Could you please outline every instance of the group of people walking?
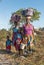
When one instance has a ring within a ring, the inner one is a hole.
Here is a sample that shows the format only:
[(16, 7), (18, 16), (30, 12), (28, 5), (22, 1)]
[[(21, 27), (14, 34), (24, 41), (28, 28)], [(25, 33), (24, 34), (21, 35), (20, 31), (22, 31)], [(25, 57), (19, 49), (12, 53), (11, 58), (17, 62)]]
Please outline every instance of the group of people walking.
[(21, 13), (26, 19), (25, 24), (22, 25), (22, 27), (19, 26), (20, 22), (21, 16), (20, 16), (17, 14), (13, 14), (11, 18), (11, 22), (13, 22), (15, 26), (14, 26), (12, 30), (13, 30), (12, 40), (13, 41), (9, 40), (9, 36), (7, 36), (6, 47), (7, 50), (10, 50), (11, 48), (10, 42), (11, 43), (12, 41), (12, 43), (15, 47), (16, 51), (18, 51), (20, 55), (21, 53), (24, 54), (24, 50), (25, 48), (27, 52), (27, 50), (30, 51), (31, 51), (31, 46), (29, 46), (33, 43), (34, 37), (34, 27), (30, 22), (32, 17), (34, 13), (33, 9), (29, 9), (31, 8), (27, 9), (26, 9), (21, 12)]

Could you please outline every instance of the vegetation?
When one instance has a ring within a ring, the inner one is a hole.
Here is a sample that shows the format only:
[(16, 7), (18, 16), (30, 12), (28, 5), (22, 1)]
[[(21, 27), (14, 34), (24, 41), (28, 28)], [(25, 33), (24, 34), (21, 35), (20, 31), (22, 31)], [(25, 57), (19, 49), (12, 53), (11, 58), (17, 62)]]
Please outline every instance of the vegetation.
[[(6, 39), (6, 36), (7, 34), (12, 35), (10, 34), (11, 32), (10, 31), (12, 30), (10, 29), (9, 31), (6, 30), (4, 29), (0, 30), (0, 39), (2, 40), (0, 41), (0, 46), (1, 48), (0, 48), (0, 62), (2, 62), (2, 63), (5, 62), (6, 64), (8, 63), (8, 65), (44, 65), (44, 38), (42, 36), (44, 36), (44, 33), (42, 35), (37, 33), (37, 35), (35, 39), (36, 39), (36, 44), (34, 45), (33, 49), (34, 50), (33, 53), (30, 53), (28, 56), (22, 57), (15, 54), (15, 50), (14, 47), (12, 47), (12, 50), (11, 50), (12, 52), (9, 54), (4, 50), (6, 47), (5, 47), (5, 41), (3, 41), (3, 38)], [(2, 64), (2, 65), (5, 65), (5, 64)], [(41, 41), (41, 40), (43, 40)], [(42, 31), (41, 31), (42, 32)], [(9, 33), (8, 32), (9, 32)], [(11, 37), (11, 36), (10, 36)], [(2, 41), (2, 42), (1, 41)], [(9, 61), (9, 62), (8, 62)], [(6, 63), (7, 62), (7, 63)]]
[(5, 30), (7, 29), (4, 29), (0, 30), (0, 41), (4, 39), (6, 39), (6, 38), (8, 34), (11, 38), (11, 34), (10, 31)]

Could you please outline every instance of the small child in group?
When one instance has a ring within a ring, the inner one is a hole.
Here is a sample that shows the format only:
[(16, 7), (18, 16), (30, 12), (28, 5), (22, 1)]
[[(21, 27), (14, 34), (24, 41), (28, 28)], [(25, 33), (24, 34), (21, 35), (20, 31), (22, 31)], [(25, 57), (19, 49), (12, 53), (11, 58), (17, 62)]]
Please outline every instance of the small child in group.
[(19, 29), (17, 34), (16, 37), (16, 49), (18, 52), (20, 56), (20, 45), (22, 40), (22, 36), (20, 32), (20, 29)]
[(9, 38), (9, 36), (7, 36), (6, 45), (6, 51), (9, 52), (11, 51), (11, 44), (12, 42)]
[(27, 41), (28, 43), (27, 37), (23, 36), (23, 39), (21, 45), (20, 43), (21, 54), (24, 55), (25, 55), (25, 54), (27, 51)]

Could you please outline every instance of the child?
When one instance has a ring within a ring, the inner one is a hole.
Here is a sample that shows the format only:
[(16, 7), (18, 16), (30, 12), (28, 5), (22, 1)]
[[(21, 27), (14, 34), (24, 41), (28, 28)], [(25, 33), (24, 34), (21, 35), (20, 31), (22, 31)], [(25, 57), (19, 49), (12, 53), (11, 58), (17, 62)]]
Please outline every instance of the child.
[(11, 44), (12, 42), (9, 38), (9, 36), (7, 36), (6, 45), (6, 51), (9, 52), (11, 51)]
[(20, 47), (22, 55), (24, 55), (27, 50), (27, 41), (28, 43), (27, 37), (23, 36), (23, 39), (21, 45), (20, 43)]
[(20, 56), (20, 45), (22, 40), (22, 36), (20, 32), (20, 29), (19, 29), (17, 34), (16, 37), (16, 50), (18, 50)]

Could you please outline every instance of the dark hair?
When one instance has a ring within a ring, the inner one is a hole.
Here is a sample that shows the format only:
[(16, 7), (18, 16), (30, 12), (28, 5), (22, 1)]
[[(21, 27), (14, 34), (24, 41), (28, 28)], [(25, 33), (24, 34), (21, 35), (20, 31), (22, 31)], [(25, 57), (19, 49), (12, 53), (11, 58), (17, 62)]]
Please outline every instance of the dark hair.
[(7, 35), (7, 39), (9, 39), (9, 35)]

